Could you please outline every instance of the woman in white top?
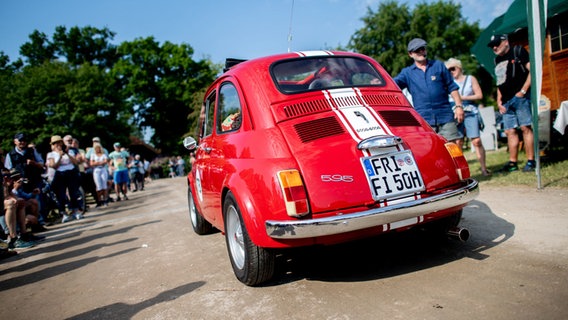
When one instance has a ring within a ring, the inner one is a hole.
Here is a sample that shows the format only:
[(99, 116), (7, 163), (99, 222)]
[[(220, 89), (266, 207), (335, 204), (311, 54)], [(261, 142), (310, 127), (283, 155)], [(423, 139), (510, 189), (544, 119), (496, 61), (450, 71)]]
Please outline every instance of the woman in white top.
[(106, 199), (108, 198), (107, 191), (108, 193), (108, 170), (106, 166), (108, 162), (108, 157), (103, 150), (102, 146), (98, 143), (95, 143), (93, 147), (93, 151), (90, 158), (90, 165), (93, 169), (93, 177), (95, 184), (96, 188), (97, 200), (96, 198), (97, 205), (95, 206), (99, 207), (103, 205), (107, 207), (107, 203)]
[[(464, 111), (464, 121), (458, 125), (458, 129), (463, 135), (468, 137), (475, 149), (477, 158), (478, 158), (483, 176), (488, 176), (491, 174), (486, 167), (486, 158), (485, 151), (480, 136), (480, 130), (482, 126), (482, 121), (475, 101), (482, 99), (483, 95), (482, 91), (476, 77), (469, 75), (464, 75), (460, 59), (451, 58), (444, 63), (451, 73), (455, 82), (459, 87), (459, 93), (462, 100)], [(458, 142), (461, 148), (463, 147), (463, 139)]]
[[(82, 196), (79, 190), (80, 184), (80, 180), (79, 172), (76, 166), (78, 161), (68, 154), (61, 136), (56, 135), (51, 137), (52, 152), (47, 154), (47, 163), (48, 167), (55, 169), (55, 174), (52, 182), (52, 186), (57, 196), (59, 213), (61, 214), (63, 223), (70, 221), (74, 218), (79, 219), (83, 218), (83, 214), (79, 207), (79, 201)], [(72, 214), (67, 214), (65, 206), (68, 202)], [(69, 194), (69, 202), (67, 196)]]

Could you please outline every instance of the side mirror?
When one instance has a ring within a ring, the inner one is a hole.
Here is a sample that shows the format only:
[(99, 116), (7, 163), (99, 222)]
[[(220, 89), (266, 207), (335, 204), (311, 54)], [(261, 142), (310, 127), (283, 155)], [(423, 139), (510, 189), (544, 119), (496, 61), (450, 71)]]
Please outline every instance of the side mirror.
[(191, 151), (196, 149), (197, 147), (197, 141), (192, 137), (187, 137), (183, 139), (183, 144), (185, 148)]

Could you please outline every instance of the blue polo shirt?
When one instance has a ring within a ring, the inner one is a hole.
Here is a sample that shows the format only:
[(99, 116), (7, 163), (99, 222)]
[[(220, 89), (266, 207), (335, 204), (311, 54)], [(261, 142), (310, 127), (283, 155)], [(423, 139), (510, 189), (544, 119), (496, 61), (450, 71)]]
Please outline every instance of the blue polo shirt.
[(459, 90), (458, 86), (454, 81), (449, 71), (441, 61), (435, 60), (428, 60), (426, 71), (423, 71), (414, 64), (403, 69), (394, 79), (398, 86), (402, 89), (407, 88), (411, 95), (414, 107), (419, 114), (432, 126), (441, 125), (449, 122), (454, 121), (454, 114), (448, 96), (453, 90)]

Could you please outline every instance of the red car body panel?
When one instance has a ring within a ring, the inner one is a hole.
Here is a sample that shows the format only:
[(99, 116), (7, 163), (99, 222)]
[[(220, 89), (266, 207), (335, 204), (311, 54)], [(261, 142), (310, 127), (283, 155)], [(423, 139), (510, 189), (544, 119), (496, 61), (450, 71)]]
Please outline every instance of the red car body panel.
[[(198, 212), (216, 228), (223, 231), (223, 202), (226, 192), (231, 191), (235, 197), (251, 240), (258, 246), (277, 248), (342, 242), (373, 235), (397, 228), (405, 228), (456, 213), (464, 206), (465, 202), (421, 214), (414, 223), (371, 225), (367, 228), (313, 237), (289, 238), (272, 236), (267, 233), (267, 221), (295, 222), (310, 219), (330, 218), (389, 206), (444, 193), (468, 183), (469, 169), (459, 165), (446, 149), (446, 141), (434, 132), (415, 111), (387, 73), (377, 62), (366, 56), (352, 53), (326, 52), (322, 56), (329, 54), (362, 60), (379, 72), (383, 80), (381, 86), (343, 86), (337, 89), (313, 90), (295, 93), (285, 93), (275, 83), (274, 64), (280, 61), (303, 59), (302, 53), (289, 53), (242, 62), (228, 71), (214, 82), (206, 93), (206, 99), (219, 91), (222, 85), (230, 84), (236, 88), (241, 109), (242, 123), (236, 131), (219, 132), (217, 123), (210, 134), (200, 138), (194, 165), (187, 178)], [(362, 158), (374, 156), (371, 150), (357, 148), (359, 143), (373, 136), (399, 136), (403, 141), (391, 151), (410, 150), (424, 183), (424, 190), (393, 201), (388, 198), (377, 200), (372, 197)], [(277, 172), (293, 168), (300, 172), (308, 200), (310, 213), (303, 217), (289, 217), (284, 204), (284, 197)], [(415, 212), (410, 216), (401, 216), (400, 221), (416, 217)], [(477, 191), (476, 183), (470, 190), (475, 197)], [(302, 81), (313, 81), (313, 74)], [(281, 86), (290, 84), (282, 81)]]

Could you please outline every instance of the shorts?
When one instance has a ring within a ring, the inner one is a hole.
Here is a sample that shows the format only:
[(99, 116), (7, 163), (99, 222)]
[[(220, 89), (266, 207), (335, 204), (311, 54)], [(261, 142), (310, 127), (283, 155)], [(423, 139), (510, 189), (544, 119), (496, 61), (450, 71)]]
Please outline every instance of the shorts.
[(433, 126), (432, 127), (436, 133), (437, 133), (443, 136), (446, 140), (450, 141), (454, 141), (463, 138), (463, 136), (458, 130), (457, 125), (455, 121), (452, 121), (447, 123), (439, 125)]
[(464, 121), (457, 125), (459, 132), (464, 136), (466, 136), (471, 139), (480, 137), (480, 129), (479, 114), (476, 112), (464, 112)]
[(116, 184), (128, 183), (129, 181), (128, 170), (117, 170), (119, 171), (114, 171), (113, 177), (115, 185)]
[(108, 169), (105, 167), (98, 167), (93, 170), (93, 179), (96, 187), (96, 191), (99, 191), (106, 190), (108, 186)]
[(502, 116), (504, 128), (506, 130), (517, 128), (521, 126), (532, 126), (532, 117), (530, 101), (528, 98), (519, 98), (515, 96), (503, 105), (507, 109), (506, 113)]

